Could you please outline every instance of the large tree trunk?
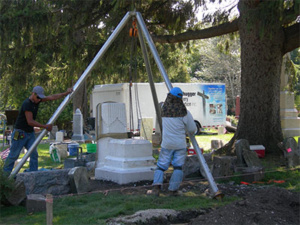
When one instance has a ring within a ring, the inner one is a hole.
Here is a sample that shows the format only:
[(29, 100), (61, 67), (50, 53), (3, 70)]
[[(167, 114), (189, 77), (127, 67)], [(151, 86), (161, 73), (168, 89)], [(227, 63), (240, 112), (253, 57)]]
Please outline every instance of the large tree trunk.
[(251, 145), (256, 145), (261, 144), (265, 146), (267, 153), (279, 152), (277, 145), (283, 138), (281, 127), (280, 114), (280, 74), (283, 54), (282, 53), (284, 37), (283, 31), (280, 22), (279, 1), (264, 1), (262, 2), (254, 0), (240, 0), (238, 7), (240, 11), (239, 29), (241, 44), (241, 112), (237, 132), (234, 137), (237, 139), (247, 139)]

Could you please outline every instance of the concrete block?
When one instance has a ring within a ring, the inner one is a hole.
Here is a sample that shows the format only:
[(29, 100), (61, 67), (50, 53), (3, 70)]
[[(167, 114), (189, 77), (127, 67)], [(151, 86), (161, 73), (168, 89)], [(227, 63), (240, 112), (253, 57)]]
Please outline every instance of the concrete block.
[(105, 159), (105, 165), (109, 165), (109, 167), (124, 169), (136, 168), (143, 167), (150, 167), (154, 165), (155, 161), (155, 159), (151, 156), (141, 157), (127, 158), (119, 157), (107, 156)]
[(107, 138), (102, 138), (97, 141), (97, 164), (96, 166), (97, 168), (102, 167), (104, 166), (105, 158), (109, 153), (111, 148), (110, 143), (110, 141), (113, 139), (110, 137), (105, 137)]
[(86, 165), (86, 161), (84, 160), (77, 160), (77, 158), (68, 158), (64, 160), (64, 167), (65, 169), (70, 168), (72, 168), (80, 166), (84, 166)]
[(251, 183), (253, 182), (262, 180), (264, 177), (264, 169), (261, 167), (236, 167), (235, 170), (235, 172), (237, 172), (241, 173), (242, 182), (243, 181)]
[(148, 156), (152, 156), (152, 145), (149, 141), (141, 139), (111, 139), (109, 143), (110, 143), (109, 148), (109, 155), (114, 157), (127, 158), (135, 158)]
[(112, 167), (108, 167), (106, 166), (104, 167), (95, 169), (95, 179), (100, 180), (106, 180), (114, 182), (120, 184), (125, 184), (146, 180), (153, 180), (154, 172), (154, 168), (156, 167), (150, 168), (141, 168), (121, 169), (116, 169)]
[(38, 194), (29, 194), (31, 195), (27, 195), (26, 205), (27, 213), (33, 213), (37, 212), (46, 211), (46, 197), (44, 195)]
[(152, 145), (149, 141), (141, 139), (115, 139), (109, 138), (105, 140), (100, 139), (97, 145), (99, 149), (98, 154), (98, 160), (97, 167), (95, 170), (95, 179), (100, 179), (109, 180), (121, 184), (129, 183), (144, 180), (153, 180), (153, 171), (155, 167), (155, 160), (152, 155)]

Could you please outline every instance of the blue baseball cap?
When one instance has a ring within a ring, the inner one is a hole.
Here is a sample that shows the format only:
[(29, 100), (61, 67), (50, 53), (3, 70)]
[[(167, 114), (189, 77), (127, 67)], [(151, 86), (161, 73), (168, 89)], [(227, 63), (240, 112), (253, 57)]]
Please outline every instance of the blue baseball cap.
[(175, 96), (179, 98), (182, 98), (183, 97), (183, 93), (181, 89), (179, 87), (175, 87), (171, 89), (170, 94), (173, 94), (171, 95)]
[(41, 86), (35, 86), (32, 91), (33, 92), (37, 94), (39, 98), (43, 99), (44, 97), (45, 99), (44, 90)]

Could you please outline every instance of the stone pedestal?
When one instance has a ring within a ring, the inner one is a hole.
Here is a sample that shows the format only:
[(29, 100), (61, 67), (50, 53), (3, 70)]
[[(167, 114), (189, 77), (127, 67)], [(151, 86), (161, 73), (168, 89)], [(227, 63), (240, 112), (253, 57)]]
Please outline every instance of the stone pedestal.
[(287, 91), (281, 91), (280, 94), (280, 110), (281, 124), (284, 137), (300, 136), (300, 119), (298, 116), (298, 112), (294, 107), (294, 93), (291, 93)]
[(129, 139), (121, 137), (126, 137), (126, 124), (125, 103), (104, 103), (97, 106), (97, 119), (96, 117), (97, 125), (97, 154), (98, 158), (95, 171), (95, 179), (102, 180), (107, 180), (115, 182), (119, 184), (123, 184), (145, 180), (153, 180), (153, 176), (155, 165), (154, 166), (155, 160), (152, 156), (152, 144), (147, 140), (136, 138)]
[(281, 71), (281, 82), (280, 89), (281, 87), (280, 98), (280, 114), (282, 130), (284, 137), (287, 137), (300, 136), (300, 119), (298, 116), (298, 112), (296, 108), (294, 108), (294, 93), (292, 92), (287, 91), (288, 80), (290, 75), (289, 73), (290, 69), (288, 68), (289, 66), (289, 62), (290, 58), (288, 54), (284, 56)]
[(97, 144), (99, 146), (98, 153), (99, 151), (97, 167), (95, 170), (95, 179), (100, 179), (109, 180), (115, 182), (119, 184), (123, 184), (145, 180), (153, 180), (153, 176), (155, 165), (154, 166), (155, 160), (152, 156), (152, 145), (149, 141), (141, 139), (121, 139), (105, 138), (105, 140), (99, 140)]

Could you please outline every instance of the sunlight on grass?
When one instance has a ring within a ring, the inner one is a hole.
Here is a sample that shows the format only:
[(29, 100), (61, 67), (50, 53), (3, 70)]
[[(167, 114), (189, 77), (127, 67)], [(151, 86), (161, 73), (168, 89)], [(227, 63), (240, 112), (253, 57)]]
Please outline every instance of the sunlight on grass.
[[(102, 193), (93, 194), (89, 194), (82, 196), (68, 196), (54, 199), (53, 214), (53, 224), (106, 224), (105, 221), (110, 218), (122, 215), (129, 215), (134, 213), (139, 210), (154, 209), (164, 208), (167, 209), (182, 210), (217, 207), (226, 204), (238, 199), (236, 198), (224, 198), (222, 202), (201, 196), (200, 193), (194, 193), (191, 191), (180, 197), (175, 197), (163, 196), (159, 198), (154, 196), (138, 195), (124, 195), (114, 192), (110, 192), (107, 196)], [(12, 213), (15, 210), (9, 210), (8, 208), (4, 208), (3, 215), (5, 219), (0, 220), (0, 224), (18, 224), (20, 215), (22, 218), (22, 224), (45, 224), (45, 212), (37, 213), (30, 215), (26, 214), (26, 210), (23, 206), (23, 210), (19, 210), (17, 214)]]
[(230, 134), (216, 135), (199, 135), (195, 136), (197, 142), (199, 146), (199, 147), (204, 149), (204, 151), (210, 151), (211, 149), (211, 141), (214, 140), (222, 140), (224, 145), (228, 143), (232, 138), (234, 134), (232, 133), (228, 133)]

